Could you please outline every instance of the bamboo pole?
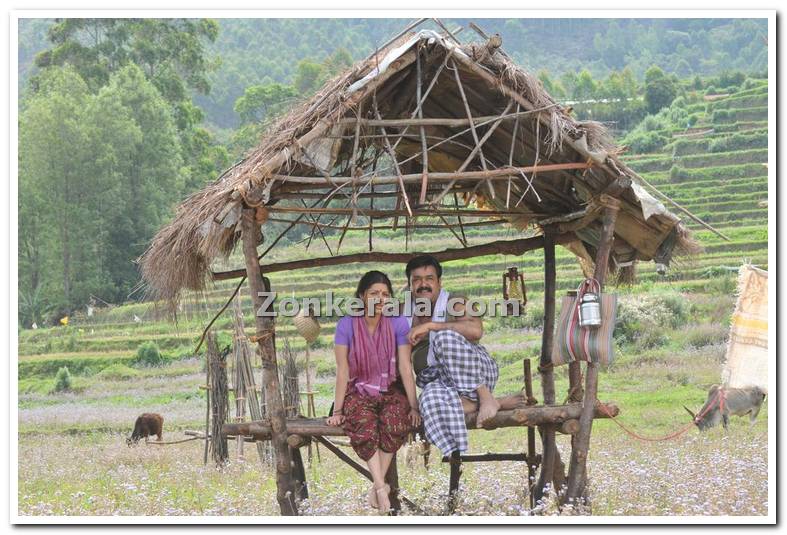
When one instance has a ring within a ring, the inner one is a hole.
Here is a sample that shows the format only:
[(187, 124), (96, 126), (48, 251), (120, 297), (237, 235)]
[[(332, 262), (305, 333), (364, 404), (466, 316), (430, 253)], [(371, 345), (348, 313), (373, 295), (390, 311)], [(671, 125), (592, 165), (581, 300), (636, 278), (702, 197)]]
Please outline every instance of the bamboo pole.
[[(499, 117), (491, 126), (480, 140), (476, 140), (476, 145), (471, 151), (462, 164), (456, 171), (458, 173), (464, 172), (467, 167), (475, 156), (475, 155), (480, 153), (483, 168), (486, 172), (487, 168), (484, 156), (482, 152), (482, 147), (495, 131), (502, 121)], [(432, 202), (432, 204), (437, 204), (454, 185), (459, 180), (454, 178)], [(505, 115), (512, 106), (512, 101), (509, 101), (509, 103), (501, 115)], [(475, 128), (473, 125), (472, 130), (475, 134)], [(510, 175), (507, 177), (510, 183)], [(491, 197), (494, 198), (494, 193)]]
[[(452, 59), (454, 77), (458, 87), (470, 125), (471, 133), (481, 162), (482, 170), (487, 171), (486, 159), (483, 153), (482, 147), (477, 134), (474, 121), (472, 115), (459, 74), (459, 70), (456, 65), (456, 64)], [(495, 194), (494, 189), (488, 181), (487, 184), (492, 199), (495, 199)], [(510, 104), (506, 111), (510, 108)]]
[[(422, 160), (422, 179), (419, 201), (420, 205), (425, 203), (426, 195), (428, 184), (428, 150), (425, 130), (423, 125), (420, 125), (419, 130), (421, 140)], [(421, 105), (422, 99), (422, 73), (420, 47), (419, 42), (416, 60), (416, 71), (417, 77), (416, 96), (418, 104), (417, 113), (419, 119), (423, 119), (423, 114)]]
[[(593, 417), (597, 401), (598, 375), (598, 365), (588, 361), (586, 372), (586, 383), (582, 409), (579, 420), (580, 428), (574, 440), (569, 468), (568, 487), (565, 497), (566, 501), (573, 499), (575, 505), (581, 499), (586, 499), (586, 465), (589, 448)], [(609, 258), (613, 245), (615, 224), (620, 205), (619, 201), (610, 197), (602, 196), (600, 201), (604, 203), (604, 212), (602, 218), (603, 225), (596, 258), (594, 276), (602, 289), (607, 275)]]
[[(294, 489), (291, 468), (292, 461), (287, 441), (287, 425), (279, 382), (274, 338), (275, 332), (272, 318), (265, 318), (255, 315), (258, 343), (258, 349), (262, 357), (263, 383), (266, 404), (272, 427), (272, 442), (275, 455), (277, 494), (277, 499), (282, 514), (288, 516), (297, 515), (298, 511), (294, 496)], [(247, 276), (255, 311), (263, 305), (262, 293), (266, 290), (257, 259), (257, 245), (261, 239), (259, 225), (255, 222), (255, 210), (245, 209), (242, 215), (242, 237)]]
[[(387, 133), (384, 127), (379, 127), (383, 136), (384, 145), (385, 149), (392, 161), (396, 172), (396, 179), (399, 186), (406, 209), (410, 217), (412, 217), (412, 211), (406, 190), (405, 183), (399, 164), (397, 160), (395, 151), (391, 146)], [(380, 119), (381, 118), (375, 95), (373, 95), (373, 104), (376, 118)], [(374, 175), (370, 180), (370, 183), (373, 179), (375, 183), (378, 183)]]

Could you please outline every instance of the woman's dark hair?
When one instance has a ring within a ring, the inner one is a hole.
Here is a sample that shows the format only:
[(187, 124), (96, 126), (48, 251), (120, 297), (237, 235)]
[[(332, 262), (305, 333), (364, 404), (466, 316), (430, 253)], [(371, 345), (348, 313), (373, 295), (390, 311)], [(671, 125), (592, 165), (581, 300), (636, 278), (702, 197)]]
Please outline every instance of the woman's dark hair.
[(436, 271), (438, 279), (440, 279), (442, 275), (442, 268), (438, 260), (434, 257), (430, 255), (421, 255), (413, 258), (406, 264), (406, 275), (408, 283), (409, 284), (411, 272), (416, 269), (423, 267), (430, 266), (434, 267)]
[(359, 281), (355, 294), (355, 298), (361, 298), (362, 294), (368, 290), (373, 284), (380, 283), (385, 283), (393, 297), (393, 291), (391, 281), (385, 273), (376, 270), (372, 270), (364, 274)]

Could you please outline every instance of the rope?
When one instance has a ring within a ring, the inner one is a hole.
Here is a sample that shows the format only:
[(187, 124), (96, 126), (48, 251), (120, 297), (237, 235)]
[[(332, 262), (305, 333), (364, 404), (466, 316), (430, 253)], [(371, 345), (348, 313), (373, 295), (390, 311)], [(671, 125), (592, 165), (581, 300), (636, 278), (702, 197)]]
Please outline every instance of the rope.
[(177, 441), (163, 442), (154, 441), (150, 441), (145, 443), (147, 445), (169, 445), (182, 443), (203, 438), (204, 437), (195, 436), (191, 437)]
[[(597, 405), (603, 413), (604, 413), (615, 423), (629, 435), (639, 440), (650, 442), (657, 442), (669, 440), (676, 438), (680, 436), (689, 430), (694, 426), (696, 421), (700, 419), (708, 413), (715, 403), (709, 403), (704, 411), (698, 414), (691, 423), (677, 431), (663, 437), (654, 438), (652, 437), (645, 437), (629, 429), (621, 423), (607, 410), (606, 406), (597, 399)], [(723, 390), (719, 389), (716, 399), (721, 407), (723, 403)]]

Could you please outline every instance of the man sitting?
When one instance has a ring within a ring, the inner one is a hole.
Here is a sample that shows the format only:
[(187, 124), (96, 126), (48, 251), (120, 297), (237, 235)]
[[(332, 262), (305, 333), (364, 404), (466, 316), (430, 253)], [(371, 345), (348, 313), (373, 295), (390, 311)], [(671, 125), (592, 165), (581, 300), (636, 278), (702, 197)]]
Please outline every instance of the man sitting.
[(484, 347), (479, 344), (483, 331), (482, 318), (467, 311), (465, 296), (449, 293), (441, 286), (442, 266), (433, 256), (424, 255), (412, 258), (405, 268), (412, 298), (416, 300), (425, 299), (431, 303), (431, 315), (418, 315), (418, 308), (405, 313), (411, 326), (409, 334), (417, 376), (416, 383), (422, 390), (419, 403), (427, 440), (438, 447), (445, 456), (455, 451), (468, 451), (468, 442), (465, 414), (478, 411), (477, 420), (478, 425), (495, 416), (499, 408), (510, 409), (523, 401), (521, 394), (497, 399), (492, 394), (499, 375), (498, 365)]

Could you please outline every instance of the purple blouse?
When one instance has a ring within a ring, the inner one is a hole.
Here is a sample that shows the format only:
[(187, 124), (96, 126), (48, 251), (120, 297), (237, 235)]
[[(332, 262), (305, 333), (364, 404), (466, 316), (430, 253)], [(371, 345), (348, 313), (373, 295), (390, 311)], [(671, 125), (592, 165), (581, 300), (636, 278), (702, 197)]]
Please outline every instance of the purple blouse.
[[(342, 345), (350, 348), (352, 344), (352, 337), (353, 333), (352, 320), (352, 316), (343, 316), (337, 323), (335, 337), (334, 341), (335, 345)], [(403, 316), (388, 317), (393, 322), (392, 327), (395, 334), (396, 342), (396, 346), (405, 345), (409, 344), (408, 336), (410, 328), (407, 319)]]

